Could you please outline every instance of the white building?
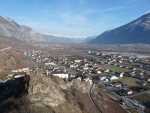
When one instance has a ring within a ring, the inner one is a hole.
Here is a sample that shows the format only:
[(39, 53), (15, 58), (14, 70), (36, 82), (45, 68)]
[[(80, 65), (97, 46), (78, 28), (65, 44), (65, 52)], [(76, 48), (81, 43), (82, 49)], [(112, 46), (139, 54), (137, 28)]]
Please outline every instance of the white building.
[(149, 82), (150, 82), (150, 78), (146, 80), (148, 81)]
[(24, 72), (29, 73), (30, 71), (30, 70), (27, 66), (26, 68), (16, 69), (17, 70), (12, 70), (13, 73)]
[(91, 80), (88, 78), (86, 78), (85, 80), (87, 83), (88, 81), (91, 86), (93, 84), (92, 80)]
[(53, 62), (48, 62), (50, 63), (45, 63), (45, 66), (53, 66), (57, 65)]
[(120, 78), (124, 77), (124, 72), (123, 72), (121, 73), (120, 74)]
[(106, 76), (104, 76), (99, 79), (102, 81), (104, 81), (106, 78)]
[(97, 74), (101, 74), (102, 72), (101, 71), (97, 71)]
[(114, 77), (113, 75), (110, 79), (111, 81), (114, 80), (118, 80), (119, 78), (118, 77), (114, 75)]
[(56, 76), (60, 78), (68, 79), (69, 78), (69, 74), (59, 73), (61, 74), (53, 74), (51, 75)]
[(106, 69), (105, 72), (108, 73), (111, 71), (108, 69)]
[(127, 92), (128, 95), (132, 95), (133, 94), (133, 90), (132, 92), (131, 90)]
[(79, 60), (74, 60), (75, 63), (79, 63), (83, 60), (81, 60), (77, 59)]

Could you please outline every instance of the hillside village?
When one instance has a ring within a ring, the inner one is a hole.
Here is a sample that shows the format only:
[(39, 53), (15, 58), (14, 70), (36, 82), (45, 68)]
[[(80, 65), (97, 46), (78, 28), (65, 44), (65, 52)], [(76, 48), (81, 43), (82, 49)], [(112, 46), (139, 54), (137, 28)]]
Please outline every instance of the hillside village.
[[(149, 99), (150, 91), (150, 59), (147, 57), (143, 58), (139, 58), (135, 56), (125, 56), (117, 54), (110, 54), (104, 53), (100, 51), (92, 50), (87, 51), (87, 55), (85, 56), (74, 55), (62, 56), (53, 56), (46, 54), (40, 50), (28, 50), (24, 52), (24, 56), (28, 58), (33, 64), (31, 67), (26, 67), (14, 70), (13, 69), (7, 77), (8, 80), (2, 81), (1, 79), (0, 85), (12, 79), (13, 77), (16, 78), (23, 76), (22, 74), (25, 73), (29, 75), (34, 75), (34, 77), (43, 76), (49, 78), (54, 77), (59, 78), (63, 80), (67, 83), (77, 80), (81, 82), (87, 82), (91, 87), (91, 91), (98, 87), (110, 98), (121, 106), (121, 108), (128, 112), (133, 113), (137, 112), (138, 113), (148, 113), (150, 109), (150, 97)], [(91, 92), (96, 95), (96, 89), (95, 92)], [(91, 97), (96, 99), (96, 96)], [(90, 93), (90, 89), (89, 92)]]
[(0, 113), (150, 113), (150, 0), (1, 0), (0, 5), (0, 88)]
[[(122, 107), (124, 109), (129, 112), (136, 111), (142, 113), (148, 112), (150, 107), (149, 105), (150, 99), (149, 101), (150, 85), (150, 59), (148, 58), (140, 58), (133, 56), (126, 56), (114, 54), (105, 54), (99, 51), (91, 50), (87, 51), (87, 55), (85, 56), (61, 56), (57, 57), (53, 56), (45, 55), (42, 51), (38, 50), (34, 50), (30, 51), (26, 51), (25, 54), (28, 58), (32, 59), (34, 63), (33, 67), (29, 70), (37, 74), (42, 73), (43, 76), (49, 76), (47, 77), (55, 76), (63, 79), (68, 82), (73, 80), (76, 79), (82, 82), (83, 81), (87, 82), (92, 86), (93, 84), (100, 87), (105, 90), (110, 97), (119, 103)], [(30, 69), (26, 68), (22, 70), (28, 70)], [(12, 72), (17, 72), (17, 70), (15, 71), (13, 70)], [(20, 71), (19, 69), (18, 72)]]

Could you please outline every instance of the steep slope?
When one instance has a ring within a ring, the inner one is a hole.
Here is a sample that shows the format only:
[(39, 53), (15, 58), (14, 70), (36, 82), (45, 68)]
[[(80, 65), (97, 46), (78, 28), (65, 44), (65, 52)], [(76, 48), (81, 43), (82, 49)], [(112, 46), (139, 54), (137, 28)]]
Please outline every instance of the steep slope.
[(69, 38), (61, 37), (60, 37), (49, 35), (47, 35), (36, 32), (31, 28), (27, 26), (21, 25), (20, 25), (13, 20), (12, 20), (9, 18), (7, 18), (0, 16), (0, 36), (4, 36), (13, 38), (17, 38), (17, 39), (29, 42), (44, 42), (59, 43), (70, 43), (74, 41)]
[[(126, 111), (122, 109), (118, 103), (114, 101), (109, 97), (108, 98), (107, 94), (97, 87), (94, 87), (92, 90), (91, 97), (89, 93), (91, 86), (88, 82), (77, 80), (78, 79), (69, 82), (59, 78), (55, 77), (50, 77), (41, 75), (37, 75), (37, 76), (31, 74), (29, 80), (28, 76), (22, 78), (22, 77), (16, 80), (16, 79), (11, 80), (11, 83), (7, 84), (4, 88), (9, 88), (11, 93), (10, 92), (8, 97), (4, 99), (1, 105), (0, 103), (0, 113), (102, 113), (98, 110), (100, 109), (103, 113), (127, 113)], [(21, 88), (28, 84), (28, 80), (30, 81), (29, 86), (29, 87), (24, 87), (27, 89)], [(14, 96), (16, 93), (22, 96), (15, 98), (14, 97)], [(28, 93), (28, 95), (23, 95), (27, 93), (27, 92), (26, 92), (28, 88), (29, 88)], [(26, 80), (23, 83), (22, 80)], [(1, 87), (2, 88), (3, 83), (2, 82)], [(15, 90), (14, 87), (18, 87)], [(4, 92), (2, 89), (2, 92)], [(20, 84), (19, 86), (17, 85)]]
[(149, 13), (147, 14), (146, 14), (135, 20), (127, 24), (112, 30), (108, 31), (105, 32), (100, 35), (96, 38), (90, 41), (90, 43), (95, 43), (99, 44), (97, 43), (112, 44), (124, 44), (141, 43), (150, 43), (150, 13)]
[(32, 46), (28, 44), (23, 41), (21, 41), (17, 39), (9, 37), (0, 36), (0, 79), (5, 78), (5, 74), (6, 76), (11, 70), (25, 67), (30, 65), (30, 61), (24, 56), (24, 51), (27, 50), (34, 48), (33, 46), (32, 48)]
[[(32, 104), (31, 107), (31, 113), (46, 113), (52, 111), (52, 113), (99, 113), (98, 108), (94, 105), (89, 96), (89, 93), (91, 86), (88, 82), (77, 80), (77, 79), (70, 82), (65, 81), (62, 79), (55, 77), (50, 77), (44, 76), (38, 75), (40, 76), (36, 76), (32, 75), (31, 78), (29, 94), (29, 99)], [(107, 105), (107, 110), (103, 111), (103, 113), (126, 113), (116, 102), (112, 102), (112, 100), (107, 97), (106, 96), (105, 98), (106, 94), (104, 94), (105, 99), (103, 100), (104, 99), (99, 95), (99, 96), (93, 93), (92, 92), (92, 97), (94, 97), (94, 101), (97, 102), (98, 107), (102, 109), (103, 109), (103, 107)], [(103, 92), (99, 89), (94, 89), (96, 88), (92, 89), (96, 92), (98, 91)], [(98, 102), (102, 102), (103, 101), (103, 103), (103, 105), (98, 103)], [(100, 96), (103, 99), (101, 100), (99, 100)], [(104, 100), (108, 100), (105, 102), (104, 101)], [(111, 108), (115, 108), (114, 110)]]

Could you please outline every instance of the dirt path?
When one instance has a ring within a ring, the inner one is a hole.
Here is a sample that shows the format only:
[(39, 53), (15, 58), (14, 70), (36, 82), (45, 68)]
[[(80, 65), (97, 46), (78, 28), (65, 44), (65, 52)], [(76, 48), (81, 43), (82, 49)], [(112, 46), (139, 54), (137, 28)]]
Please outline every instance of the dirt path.
[(10, 46), (2, 49), (0, 49), (0, 52), (5, 52), (3, 51), (9, 50), (13, 47)]

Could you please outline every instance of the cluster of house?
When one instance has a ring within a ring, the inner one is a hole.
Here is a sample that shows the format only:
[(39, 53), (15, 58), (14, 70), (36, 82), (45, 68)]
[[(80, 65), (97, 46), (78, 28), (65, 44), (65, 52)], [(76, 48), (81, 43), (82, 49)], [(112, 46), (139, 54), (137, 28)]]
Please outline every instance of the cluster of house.
[[(44, 74), (48, 76), (56, 76), (60, 78), (62, 78), (66, 80), (78, 79), (82, 81), (86, 81), (90, 83), (91, 84), (95, 83), (98, 84), (103, 84), (103, 85), (108, 91), (113, 92), (119, 96), (125, 98), (123, 102), (128, 104), (129, 105), (130, 105), (132, 100), (128, 98), (129, 96), (134, 95), (143, 91), (148, 90), (150, 89), (150, 62), (149, 65), (150, 59), (146, 58), (139, 58), (132, 56), (125, 56), (113, 54), (105, 54), (98, 51), (93, 51), (89, 50), (87, 56), (51, 56), (45, 55), (40, 51), (35, 51), (31, 52), (29, 56), (32, 58), (33, 62), (35, 62), (37, 67), (35, 68), (42, 68)], [(138, 87), (131, 87), (126, 83), (125, 83), (121, 81), (125, 79), (123, 78), (129, 78), (137, 80), (138, 81), (134, 81), (138, 84)]]
[[(132, 77), (140, 80), (142, 85), (145, 85), (150, 82), (149, 69), (148, 71), (144, 64), (140, 63), (146, 60), (145, 59), (141, 59), (131, 56), (132, 57), (118, 55), (112, 54), (109, 55), (105, 54), (95, 51), (88, 51), (88, 55), (89, 54), (95, 57), (94, 58), (92, 57), (73, 56), (57, 57), (47, 56), (43, 54), (42, 53), (42, 52), (38, 50), (39, 51), (34, 51), (30, 52), (29, 56), (31, 56), (33, 60), (37, 64), (38, 68), (43, 68), (46, 74), (46, 75), (50, 75), (57, 76), (61, 78), (71, 79), (80, 77), (83, 79), (88, 77), (92, 80), (92, 76), (98, 76), (100, 81), (102, 81), (105, 83), (120, 79), (120, 78), (127, 77)], [(23, 71), (21, 70), (12, 70), (15, 71)], [(28, 70), (26, 67), (24, 70)]]
[[(133, 97), (136, 95), (144, 94), (144, 92), (146, 92), (150, 90), (150, 58), (138, 58), (134, 56), (125, 56), (113, 54), (103, 54), (96, 51), (89, 51), (88, 54), (94, 56), (99, 59), (102, 59), (102, 61), (97, 60), (100, 63), (107, 66), (108, 65), (113, 65), (115, 68), (111, 70), (110, 68), (106, 71), (104, 71), (108, 73), (106, 74), (103, 73), (100, 78), (100, 82), (101, 80), (104, 86), (108, 91), (113, 92), (112, 95), (122, 100), (122, 104), (124, 108), (133, 108), (137, 110), (138, 112), (143, 113), (144, 113), (145, 108), (149, 108), (150, 107), (146, 105), (146, 107), (140, 100), (140, 102), (129, 97)], [(130, 83), (133, 84), (130, 82), (134, 82), (138, 85), (136, 86), (129, 86)], [(147, 101), (150, 105), (150, 101), (148, 99)], [(126, 79), (125, 82), (121, 82), (125, 80), (123, 79)], [(119, 68), (116, 69), (116, 66), (117, 67)], [(114, 70), (113, 71), (113, 72), (110, 71)], [(132, 81), (132, 80), (136, 80), (134, 81)], [(141, 97), (143, 98), (142, 95)]]

